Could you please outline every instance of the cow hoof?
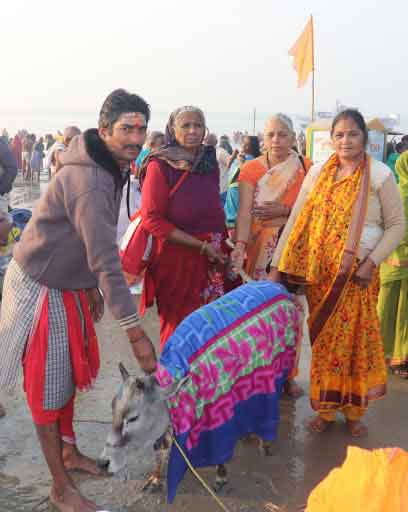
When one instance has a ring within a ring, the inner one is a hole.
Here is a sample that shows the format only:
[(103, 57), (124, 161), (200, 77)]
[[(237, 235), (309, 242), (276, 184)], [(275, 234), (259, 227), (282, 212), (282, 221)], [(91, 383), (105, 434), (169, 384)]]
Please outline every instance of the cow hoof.
[(213, 490), (218, 494), (219, 494), (225, 491), (229, 480), (221, 478), (217, 478), (213, 487)]
[(150, 476), (147, 480), (142, 487), (142, 491), (144, 492), (148, 492), (152, 494), (156, 493), (162, 490), (163, 486), (162, 481), (158, 478), (154, 476)]
[(269, 457), (274, 455), (274, 448), (273, 444), (269, 443), (262, 442), (260, 445), (260, 451), (262, 456), (266, 456)]

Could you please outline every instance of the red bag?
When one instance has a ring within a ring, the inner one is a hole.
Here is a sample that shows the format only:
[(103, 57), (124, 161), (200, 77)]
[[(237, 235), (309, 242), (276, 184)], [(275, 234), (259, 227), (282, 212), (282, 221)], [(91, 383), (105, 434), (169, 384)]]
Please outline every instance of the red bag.
[[(153, 235), (143, 228), (143, 221), (140, 209), (133, 216), (131, 222), (121, 240), (119, 246), (119, 253), (121, 260), (123, 272), (132, 276), (140, 276), (146, 269), (149, 264), (154, 258), (159, 248), (159, 241)], [(178, 189), (188, 176), (188, 171), (184, 171), (182, 175), (170, 191), (169, 198), (173, 196)]]

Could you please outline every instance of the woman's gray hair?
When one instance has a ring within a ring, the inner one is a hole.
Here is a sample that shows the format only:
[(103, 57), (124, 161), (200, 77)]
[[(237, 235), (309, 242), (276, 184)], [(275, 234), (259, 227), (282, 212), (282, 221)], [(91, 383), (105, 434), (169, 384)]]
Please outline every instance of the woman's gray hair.
[(188, 113), (192, 112), (198, 114), (201, 118), (205, 126), (206, 122), (204, 113), (200, 108), (193, 106), (188, 106), (190, 105), (186, 106), (183, 106), (177, 109), (172, 113), (171, 117), (173, 118), (173, 122), (175, 122), (178, 117), (186, 113)]
[(277, 113), (273, 115), (268, 119), (268, 123), (273, 120), (278, 120), (286, 126), (291, 133), (295, 134), (294, 126), (293, 122), (291, 118), (285, 114), (281, 113)]
[(192, 106), (182, 106), (172, 112), (166, 127), (165, 136), (165, 144), (171, 144), (175, 143), (174, 125), (178, 117), (186, 113), (192, 112), (197, 114), (201, 119), (203, 123), (204, 127), (206, 127), (206, 122), (204, 112), (200, 108)]

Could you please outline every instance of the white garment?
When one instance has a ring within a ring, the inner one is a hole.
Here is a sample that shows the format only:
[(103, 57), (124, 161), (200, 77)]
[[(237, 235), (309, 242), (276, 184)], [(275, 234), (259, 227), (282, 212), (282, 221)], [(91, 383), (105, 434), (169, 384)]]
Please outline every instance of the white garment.
[(227, 191), (228, 185), (228, 165), (230, 156), (228, 152), (224, 148), (220, 147), (216, 147), (216, 157), (218, 162), (220, 174), (220, 195)]
[[(127, 185), (124, 185), (119, 215), (117, 231), (117, 242), (118, 244), (126, 231), (130, 223), (128, 216), (127, 205)], [(132, 176), (130, 182), (130, 211), (131, 215), (135, 213), (140, 208), (141, 202), (141, 195), (139, 185), (139, 180)]]

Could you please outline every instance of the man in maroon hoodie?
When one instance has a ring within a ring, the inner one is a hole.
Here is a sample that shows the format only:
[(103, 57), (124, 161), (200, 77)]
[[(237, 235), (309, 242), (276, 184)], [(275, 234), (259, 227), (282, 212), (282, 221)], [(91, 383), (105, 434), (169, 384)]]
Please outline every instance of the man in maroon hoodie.
[(148, 104), (138, 96), (119, 89), (109, 95), (101, 109), (98, 129), (91, 129), (73, 139), (68, 149), (60, 155), (61, 168), (38, 203), (20, 241), (16, 246), (5, 277), (0, 325), (0, 387), (10, 391), (15, 387), (18, 369), (23, 360), (24, 387), (42, 449), (53, 479), (50, 500), (59, 511), (86, 512), (97, 511), (96, 506), (81, 495), (68, 474), (68, 469), (81, 469), (94, 474), (100, 473), (96, 462), (82, 455), (76, 447), (73, 423), (75, 389), (85, 390), (91, 386), (99, 370), (99, 352), (93, 322), (102, 318), (104, 301), (127, 334), (135, 356), (144, 371), (151, 372), (156, 368), (156, 358), (153, 345), (140, 326), (136, 309), (123, 276), (116, 243), (116, 232), (122, 189), (127, 178), (129, 163), (137, 157), (145, 140), (150, 111)]

